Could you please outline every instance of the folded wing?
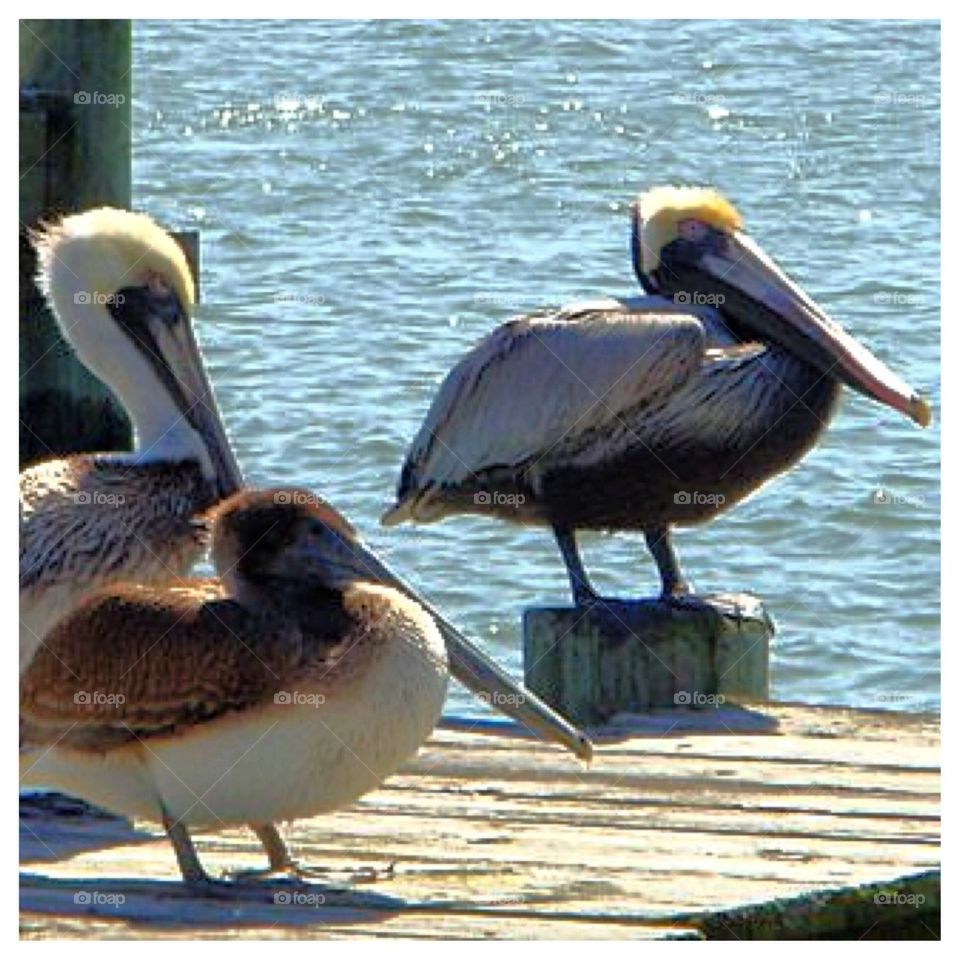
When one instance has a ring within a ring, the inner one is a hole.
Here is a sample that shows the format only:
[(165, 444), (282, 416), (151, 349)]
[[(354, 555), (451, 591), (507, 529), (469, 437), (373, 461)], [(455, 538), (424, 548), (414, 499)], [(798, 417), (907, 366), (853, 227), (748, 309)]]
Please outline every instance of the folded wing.
[(383, 518), (387, 524), (417, 517), (417, 503), (433, 489), (463, 485), (484, 472), (548, 457), (580, 442), (582, 437), (613, 423), (639, 406), (665, 398), (682, 386), (703, 361), (707, 340), (702, 320), (693, 313), (667, 310), (661, 301), (607, 301), (571, 307), (550, 316), (519, 318), (496, 329), (453, 368), (441, 387), (412, 446), (401, 476), (397, 505)]
[(21, 678), (21, 739), (24, 747), (53, 743), (84, 749), (101, 749), (114, 744), (174, 733), (181, 727), (209, 720), (231, 711), (241, 711), (273, 697), (295, 669), (301, 654), (301, 638), (294, 624), (262, 617), (229, 599), (210, 599), (220, 592), (215, 584), (202, 582), (165, 593), (132, 585), (92, 597), (52, 630)]

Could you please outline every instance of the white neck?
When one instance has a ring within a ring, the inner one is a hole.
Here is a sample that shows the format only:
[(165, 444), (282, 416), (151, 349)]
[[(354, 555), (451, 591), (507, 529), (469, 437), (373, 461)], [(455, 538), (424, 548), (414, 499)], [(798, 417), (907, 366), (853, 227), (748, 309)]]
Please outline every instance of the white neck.
[[(65, 335), (74, 347), (79, 358), (90, 371), (114, 391), (129, 414), (135, 429), (134, 462), (172, 459), (198, 458), (205, 464), (208, 455), (201, 439), (185, 418), (149, 364), (130, 338), (120, 331), (103, 303), (75, 303), (73, 289), (54, 293), (55, 309)], [(76, 279), (75, 287), (82, 288), (82, 282)]]

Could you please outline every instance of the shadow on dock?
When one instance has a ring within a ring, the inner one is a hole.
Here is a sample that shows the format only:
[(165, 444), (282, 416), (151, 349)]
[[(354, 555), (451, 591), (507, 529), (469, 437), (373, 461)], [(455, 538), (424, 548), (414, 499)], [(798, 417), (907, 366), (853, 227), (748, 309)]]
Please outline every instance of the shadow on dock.
[(116, 878), (61, 879), (23, 872), (20, 877), (20, 909), (24, 912), (90, 921), (98, 920), (146, 927), (157, 926), (170, 930), (196, 927), (230, 929), (238, 927), (275, 928), (334, 924), (338, 926), (387, 920), (406, 905), (403, 900), (382, 894), (318, 883), (300, 883), (281, 880), (256, 883), (236, 883), (204, 893), (192, 889), (179, 880)]
[[(731, 704), (716, 707), (709, 706), (702, 709), (682, 709), (670, 708), (654, 709), (643, 714), (617, 713), (602, 725), (588, 728), (586, 732), (595, 744), (611, 744), (644, 737), (654, 738), (679, 737), (694, 735), (774, 735), (780, 730), (777, 716), (763, 711), (762, 705), (744, 706)], [(502, 737), (514, 741), (518, 738), (532, 740), (536, 739), (535, 735), (518, 727), (516, 723), (495, 719), (478, 719), (458, 717), (445, 717), (439, 725), (440, 729)]]

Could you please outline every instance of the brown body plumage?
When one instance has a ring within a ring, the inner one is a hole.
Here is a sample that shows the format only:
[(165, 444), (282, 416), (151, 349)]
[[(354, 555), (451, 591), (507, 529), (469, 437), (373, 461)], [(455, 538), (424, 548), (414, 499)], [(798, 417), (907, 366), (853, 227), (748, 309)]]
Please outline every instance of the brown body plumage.
[[(108, 457), (80, 456), (43, 462), (20, 473), (21, 520), (20, 565), (21, 616), (29, 619), (28, 640), (39, 644), (46, 631), (84, 597), (105, 586), (133, 576), (145, 584), (162, 584), (186, 577), (207, 548), (206, 530), (197, 518), (220, 498), (195, 461), (178, 463), (158, 462), (133, 469)], [(21, 649), (21, 661), (28, 662), (33, 651)]]
[(363, 552), (346, 522), (327, 506), (300, 491), (238, 493), (218, 510), (213, 535), (219, 581), (196, 580), (168, 590), (132, 585), (111, 588), (89, 597), (50, 633), (21, 679), (21, 737), (27, 752), (20, 765), (28, 781), (62, 788), (123, 814), (163, 820), (169, 831), (187, 880), (206, 880), (185, 830), (192, 826), (219, 827), (240, 822), (255, 826), (275, 860), (288, 858), (271, 823), (336, 809), (377, 785), (428, 736), (443, 706), (447, 676), (445, 646), (434, 622), (421, 608), (390, 587), (371, 581)]

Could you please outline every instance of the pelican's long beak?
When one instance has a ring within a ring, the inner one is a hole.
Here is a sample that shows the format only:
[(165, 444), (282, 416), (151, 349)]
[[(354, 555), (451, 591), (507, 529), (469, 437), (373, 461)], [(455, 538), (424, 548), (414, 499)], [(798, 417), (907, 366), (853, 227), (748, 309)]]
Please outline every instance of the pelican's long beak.
[(210, 381), (206, 374), (199, 348), (191, 325), (188, 321), (178, 325), (171, 333), (168, 360), (183, 388), (184, 398), (184, 416), (201, 438), (209, 457), (219, 495), (225, 498), (243, 487), (243, 477), (228, 437)]
[[(446, 643), (451, 673), (486, 704), (513, 718), (540, 738), (564, 746), (581, 759), (588, 761), (592, 758), (593, 749), (590, 741), (584, 734), (537, 697), (516, 682), (475, 644), (470, 641), (429, 603), (389, 568), (368, 548), (357, 540), (341, 541), (342, 548), (336, 551), (336, 563), (339, 569), (357, 578), (375, 581), (393, 587), (421, 606), (435, 621)], [(332, 558), (329, 546), (326, 550), (328, 569)]]
[(932, 411), (927, 400), (838, 325), (812, 300), (745, 233), (722, 234), (722, 241), (701, 253), (698, 262), (701, 271), (709, 275), (717, 293), (725, 298), (719, 309), (743, 323), (765, 339), (769, 338), (809, 362), (824, 374), (829, 374), (862, 393), (905, 414), (922, 427), (929, 426)]
[(207, 376), (189, 315), (172, 292), (155, 293), (141, 289), (122, 291), (126, 297), (133, 297), (138, 301), (131, 306), (140, 314), (141, 323), (125, 325), (178, 407), (183, 417), (198, 435), (209, 461), (206, 467), (213, 479), (220, 498), (225, 498), (240, 489), (243, 484), (242, 474), (231, 447), (210, 382)]

